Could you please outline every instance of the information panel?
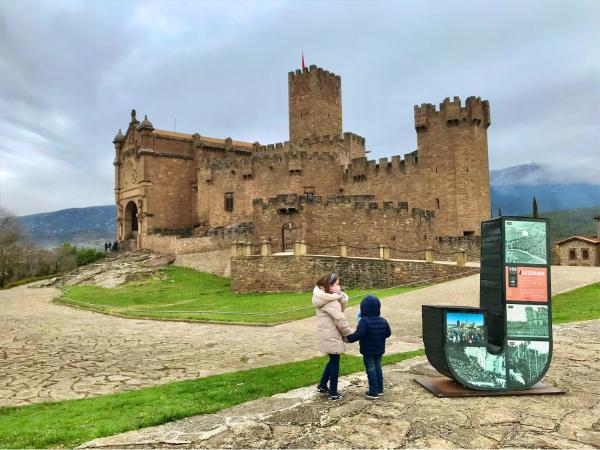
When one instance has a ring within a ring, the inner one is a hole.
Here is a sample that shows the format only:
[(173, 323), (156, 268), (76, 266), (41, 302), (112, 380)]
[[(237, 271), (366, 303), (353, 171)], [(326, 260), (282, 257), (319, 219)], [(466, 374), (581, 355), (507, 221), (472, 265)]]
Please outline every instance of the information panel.
[(443, 374), (452, 378), (466, 387), (479, 390), (512, 390), (527, 389), (539, 381), (547, 371), (551, 360), (552, 345), (549, 249), (547, 220), (516, 217), (502, 217), (482, 223), (481, 271), (480, 282), (480, 308), (423, 305), (423, 337), (427, 356), (431, 364)]

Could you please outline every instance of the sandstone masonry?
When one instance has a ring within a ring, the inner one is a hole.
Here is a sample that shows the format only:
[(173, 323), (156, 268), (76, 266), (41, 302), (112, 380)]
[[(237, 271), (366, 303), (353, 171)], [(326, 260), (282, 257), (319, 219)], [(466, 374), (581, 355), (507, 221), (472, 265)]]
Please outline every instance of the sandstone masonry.
[[(478, 237), (481, 221), (490, 215), (487, 130), (490, 124), (489, 102), (470, 96), (463, 105), (460, 98), (446, 99), (438, 106), (424, 104), (413, 107), (418, 148), (402, 155), (368, 161), (365, 138), (342, 129), (341, 77), (315, 66), (288, 73), (289, 105), (289, 141), (268, 145), (156, 129), (146, 116), (140, 123), (134, 109), (126, 133), (118, 132), (113, 141), (115, 148), (115, 198), (117, 205), (117, 238), (132, 248), (148, 248), (182, 254), (227, 249), (233, 240), (271, 241), (274, 252), (287, 250), (296, 239), (304, 240), (313, 247), (310, 252), (345, 240), (350, 245), (367, 248), (382, 244), (398, 250), (396, 257), (408, 257), (399, 251), (418, 251), (420, 260), (426, 247), (446, 248), (463, 237), (470, 241)], [(365, 249), (359, 256), (372, 256)]]

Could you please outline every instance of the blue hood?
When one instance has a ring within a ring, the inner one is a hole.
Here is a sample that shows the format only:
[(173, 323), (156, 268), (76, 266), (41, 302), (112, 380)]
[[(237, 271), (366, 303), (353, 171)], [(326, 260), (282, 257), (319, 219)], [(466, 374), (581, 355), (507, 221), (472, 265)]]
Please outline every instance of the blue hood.
[(381, 304), (379, 300), (376, 296), (372, 295), (367, 295), (361, 302), (360, 307), (361, 317), (379, 317), (380, 315)]

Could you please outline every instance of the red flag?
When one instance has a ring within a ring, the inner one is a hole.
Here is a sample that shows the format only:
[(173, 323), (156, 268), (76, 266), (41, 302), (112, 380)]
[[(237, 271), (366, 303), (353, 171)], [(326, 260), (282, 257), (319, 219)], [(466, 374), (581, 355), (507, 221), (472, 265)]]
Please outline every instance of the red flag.
[(305, 69), (305, 65), (303, 51), (302, 54), (302, 65), (301, 63), (302, 67), (302, 71), (303, 70)]

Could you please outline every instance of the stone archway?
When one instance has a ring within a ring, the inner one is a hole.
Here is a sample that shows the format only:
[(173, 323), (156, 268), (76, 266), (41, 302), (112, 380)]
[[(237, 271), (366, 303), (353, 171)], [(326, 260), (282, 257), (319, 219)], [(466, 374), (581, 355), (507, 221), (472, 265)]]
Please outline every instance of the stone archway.
[(132, 239), (137, 238), (138, 232), (138, 211), (136, 203), (133, 201), (129, 201), (125, 209), (123, 221), (124, 223), (124, 231), (123, 236), (124, 240)]
[(298, 229), (297, 225), (292, 222), (287, 222), (282, 227), (282, 251), (285, 252), (289, 251), (293, 251), (294, 246), (294, 242), (299, 239), (298, 233)]

